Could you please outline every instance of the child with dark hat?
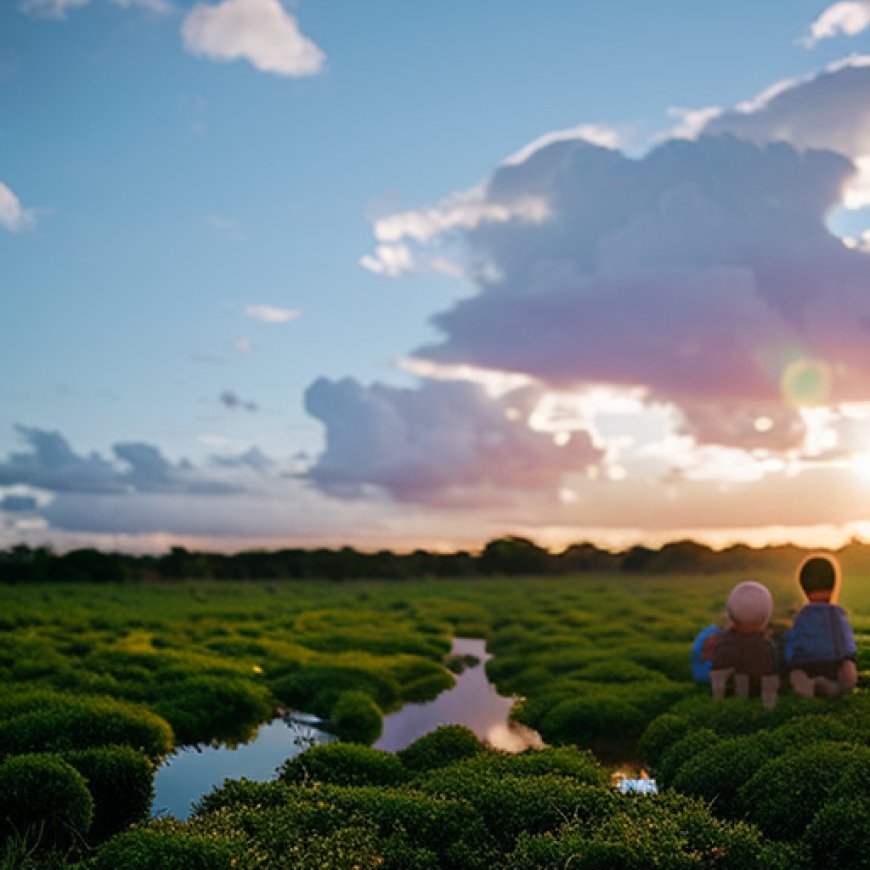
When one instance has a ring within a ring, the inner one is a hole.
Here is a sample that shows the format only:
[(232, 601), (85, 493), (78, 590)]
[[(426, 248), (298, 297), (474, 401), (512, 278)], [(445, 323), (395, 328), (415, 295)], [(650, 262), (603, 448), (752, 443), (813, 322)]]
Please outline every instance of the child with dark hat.
[(829, 696), (854, 690), (857, 683), (856, 648), (852, 630), (845, 611), (836, 604), (840, 583), (840, 565), (833, 556), (826, 554), (813, 554), (804, 560), (798, 570), (799, 583), (809, 602), (798, 612), (786, 638), (786, 658), (789, 668), (789, 680), (795, 692), (806, 697), (812, 697), (818, 694)]

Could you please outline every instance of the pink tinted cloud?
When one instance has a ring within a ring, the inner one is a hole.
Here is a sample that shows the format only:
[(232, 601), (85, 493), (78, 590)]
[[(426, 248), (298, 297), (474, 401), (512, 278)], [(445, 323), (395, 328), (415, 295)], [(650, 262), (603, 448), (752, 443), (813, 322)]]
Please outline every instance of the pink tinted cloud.
[(326, 448), (307, 475), (321, 489), (340, 496), (364, 496), (367, 486), (379, 486), (400, 501), (469, 505), (504, 497), (503, 490), (548, 490), (553, 495), (565, 470), (581, 471), (600, 457), (586, 432), (575, 432), (565, 444), (558, 444), (551, 433), (538, 432), (528, 427), (527, 419), (539, 396), (536, 390), (520, 389), (494, 400), (478, 385), (459, 382), (425, 381), (417, 388), (399, 388), (377, 383), (367, 387), (350, 378), (336, 382), (321, 378), (308, 388), (305, 399), (307, 410), (326, 425)]

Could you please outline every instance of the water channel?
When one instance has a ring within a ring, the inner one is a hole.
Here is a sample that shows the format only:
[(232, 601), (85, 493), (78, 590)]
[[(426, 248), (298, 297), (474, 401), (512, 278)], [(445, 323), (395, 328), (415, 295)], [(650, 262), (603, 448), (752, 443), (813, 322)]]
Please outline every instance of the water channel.
[[(279, 766), (286, 760), (299, 754), (312, 743), (328, 742), (336, 738), (299, 720), (278, 718), (260, 726), (256, 735), (249, 743), (235, 747), (210, 745), (181, 748), (171, 755), (157, 771), (152, 812), (156, 815), (170, 815), (183, 820), (190, 814), (191, 804), (228, 778), (236, 779), (242, 777), (263, 782), (273, 779)], [(507, 718), (516, 699), (500, 696), (487, 677), (484, 664), (490, 658), (483, 639), (454, 638), (451, 656), (472, 656), (479, 661), (458, 675), (454, 686), (427, 703), (405, 705), (399, 710), (385, 717), (383, 731), (374, 748), (396, 752), (443, 724), (460, 724), (469, 728), (482, 740), (500, 749), (516, 753), (530, 747), (541, 748), (543, 744), (537, 732)]]

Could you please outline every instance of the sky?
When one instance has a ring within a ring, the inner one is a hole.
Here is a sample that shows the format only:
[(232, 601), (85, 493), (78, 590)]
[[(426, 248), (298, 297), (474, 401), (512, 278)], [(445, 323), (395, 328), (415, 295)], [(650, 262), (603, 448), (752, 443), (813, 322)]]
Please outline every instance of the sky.
[(18, 542), (154, 552), (175, 544), (212, 549), (349, 544), (363, 548), (472, 548), (502, 534), (522, 534), (554, 548), (585, 539), (613, 548), (692, 536), (715, 545), (785, 541), (829, 547), (870, 530), (870, 0), (700, 3), (689, 1), (409, 3), (396, 0), (5, 0), (0, 12), (0, 547)]

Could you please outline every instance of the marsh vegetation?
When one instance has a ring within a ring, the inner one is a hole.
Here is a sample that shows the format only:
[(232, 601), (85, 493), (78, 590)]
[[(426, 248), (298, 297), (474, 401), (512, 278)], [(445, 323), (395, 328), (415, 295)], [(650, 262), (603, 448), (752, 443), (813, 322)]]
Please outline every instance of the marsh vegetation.
[[(5, 588), (0, 655), (0, 788), (5, 862), (0, 867), (230, 867), (564, 867), (567, 862), (593, 867), (862, 867), (859, 845), (869, 834), (870, 701), (864, 691), (828, 702), (784, 696), (773, 712), (735, 699), (716, 705), (688, 679), (688, 649), (699, 628), (717, 618), (735, 575), (637, 575), (607, 572), (566, 576), (346, 582), (312, 581), (24, 584)], [(190, 821), (148, 820), (155, 765), (176, 747), (213, 741), (244, 741), (280, 706), (306, 710), (328, 719), (342, 741), (289, 759), (275, 782), (230, 781), (202, 799)], [(454, 636), (486, 638), (493, 657), (486, 669), (501, 695), (522, 697), (512, 716), (539, 732), (550, 748), (512, 756), (485, 746), (462, 727), (442, 729), (396, 754), (369, 748), (381, 734), (383, 717), (410, 702), (427, 702), (455, 683), (446, 659)], [(657, 798), (616, 794), (600, 762), (628, 758), (646, 763), (666, 789)], [(862, 685), (870, 667), (868, 581), (847, 573), (843, 599), (856, 629)], [(760, 576), (773, 591), (780, 619), (801, 601), (791, 575)]]

